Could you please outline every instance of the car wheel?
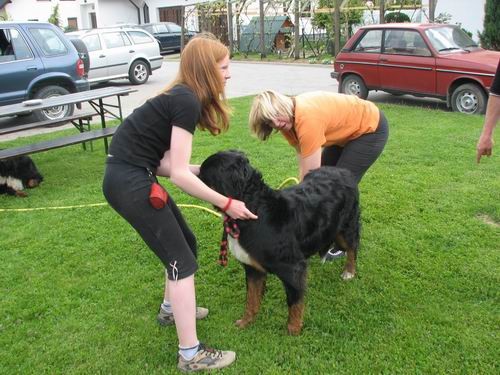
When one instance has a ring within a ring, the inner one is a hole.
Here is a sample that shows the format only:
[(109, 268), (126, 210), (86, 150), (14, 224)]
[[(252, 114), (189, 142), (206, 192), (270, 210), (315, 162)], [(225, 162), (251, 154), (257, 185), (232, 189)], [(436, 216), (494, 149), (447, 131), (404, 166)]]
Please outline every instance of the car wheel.
[(487, 99), (486, 95), (482, 89), (478, 85), (472, 84), (464, 84), (459, 86), (453, 91), (451, 99), (451, 104), (453, 111), (455, 111), (467, 114), (484, 114), (486, 109)]
[(362, 79), (359, 76), (351, 74), (352, 75), (348, 75), (342, 79), (341, 90), (340, 92), (345, 94), (357, 96), (362, 99), (366, 99), (368, 95), (368, 90)]
[(149, 71), (148, 67), (146, 63), (142, 61), (135, 61), (131, 66), (129, 72), (129, 79), (131, 83), (137, 85), (146, 83), (149, 77)]
[[(49, 108), (42, 110), (34, 111), (34, 114), (38, 121), (55, 120), (72, 115), (74, 110), (74, 104), (59, 106)], [(40, 99), (44, 99), (57, 96), (65, 95), (69, 94), (69, 91), (62, 87), (58, 86), (46, 86), (37, 91), (33, 98)]]

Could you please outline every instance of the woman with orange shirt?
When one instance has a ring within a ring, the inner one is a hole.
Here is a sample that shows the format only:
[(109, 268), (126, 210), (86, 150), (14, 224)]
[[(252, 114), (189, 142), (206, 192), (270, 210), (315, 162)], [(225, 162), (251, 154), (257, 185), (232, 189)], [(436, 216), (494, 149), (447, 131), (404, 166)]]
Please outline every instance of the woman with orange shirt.
[[(381, 154), (388, 139), (388, 125), (384, 114), (371, 102), (347, 95), (320, 91), (304, 93), (293, 97), (289, 97), (272, 90), (268, 90), (261, 93), (254, 98), (249, 117), (250, 130), (261, 140), (267, 140), (273, 131), (279, 131), (296, 150), (298, 155), (300, 175), (301, 180), (311, 170), (324, 166), (334, 166), (344, 168), (351, 171), (357, 184), (369, 168)], [(344, 252), (331, 249), (324, 260), (329, 260), (342, 256)]]

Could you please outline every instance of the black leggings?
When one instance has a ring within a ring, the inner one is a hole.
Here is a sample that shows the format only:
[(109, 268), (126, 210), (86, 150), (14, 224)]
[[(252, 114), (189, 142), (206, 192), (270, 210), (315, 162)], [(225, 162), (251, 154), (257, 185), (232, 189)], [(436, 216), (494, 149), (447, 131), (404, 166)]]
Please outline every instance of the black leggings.
[(113, 209), (119, 213), (139, 234), (147, 245), (161, 260), (167, 271), (168, 279), (173, 280), (182, 279), (194, 274), (198, 267), (196, 260), (197, 252), (196, 239), (183, 217), (171, 196), (168, 197), (168, 203), (164, 208), (157, 210), (151, 206), (148, 199), (151, 183), (148, 173), (146, 169), (128, 164), (113, 157), (108, 157), (103, 184), (103, 192), (106, 199)]
[(343, 147), (333, 145), (324, 148), (322, 152), (321, 165), (334, 166), (345, 168), (352, 172), (357, 183), (359, 183), (361, 179), (370, 166), (375, 162), (382, 152), (387, 141), (389, 133), (387, 121), (382, 111), (380, 111), (380, 118), (378, 126), (375, 132), (363, 135), (349, 142)]

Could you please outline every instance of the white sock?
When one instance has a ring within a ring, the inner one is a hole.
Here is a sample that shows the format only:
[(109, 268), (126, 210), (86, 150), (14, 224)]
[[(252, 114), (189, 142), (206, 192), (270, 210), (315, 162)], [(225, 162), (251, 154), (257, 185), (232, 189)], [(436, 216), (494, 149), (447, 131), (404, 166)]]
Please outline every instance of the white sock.
[(165, 299), (161, 305), (162, 310), (163, 310), (168, 313), (173, 313), (173, 311), (170, 302), (166, 300)]
[(199, 347), (199, 341), (195, 346), (186, 348), (179, 346), (179, 353), (183, 358), (183, 359), (187, 361), (192, 360), (198, 351)]

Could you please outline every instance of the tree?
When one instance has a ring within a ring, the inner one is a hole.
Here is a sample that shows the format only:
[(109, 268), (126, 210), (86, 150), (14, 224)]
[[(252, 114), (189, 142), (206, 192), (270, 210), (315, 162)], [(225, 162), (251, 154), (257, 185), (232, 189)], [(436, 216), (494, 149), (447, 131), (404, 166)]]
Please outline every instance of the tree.
[(497, 0), (486, 0), (485, 9), (484, 25), (484, 29), (483, 33), (479, 33), (479, 37), (483, 48), (495, 50), (500, 50), (500, 2)]
[(400, 12), (390, 12), (392, 13), (387, 13), (385, 16), (385, 22), (388, 23), (396, 23), (411, 22), (410, 17), (404, 13)]
[(54, 6), (52, 10), (52, 14), (50, 16), (48, 20), (48, 22), (55, 25), (56, 26), (60, 27), (60, 19), (59, 8), (59, 4), (58, 4)]

